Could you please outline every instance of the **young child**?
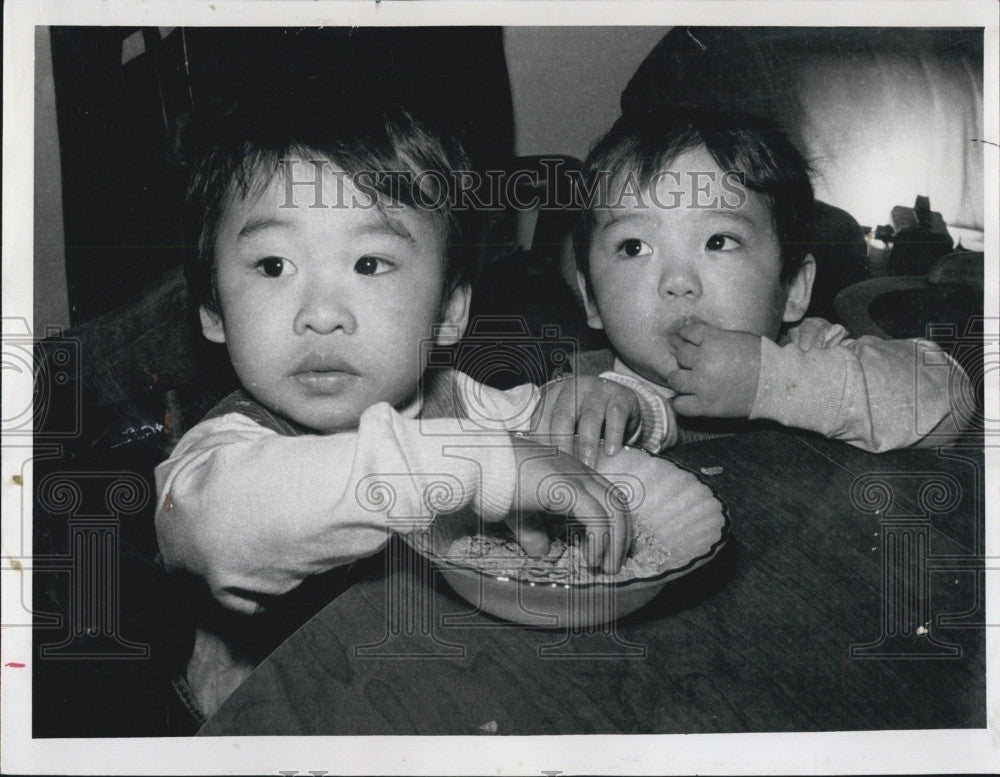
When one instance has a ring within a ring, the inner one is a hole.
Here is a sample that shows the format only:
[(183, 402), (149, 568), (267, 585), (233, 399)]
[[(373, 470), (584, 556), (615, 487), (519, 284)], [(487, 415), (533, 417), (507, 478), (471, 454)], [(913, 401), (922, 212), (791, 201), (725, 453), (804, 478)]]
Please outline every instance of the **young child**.
[[(574, 515), (585, 527), (587, 560), (608, 572), (616, 572), (631, 542), (630, 517), (607, 480), (571, 457), (511, 435), (543, 417), (534, 385), (499, 393), (453, 370), (425, 371), (427, 346), (453, 344), (465, 329), (470, 297), (462, 212), (453, 206), (453, 172), (465, 169), (464, 154), (399, 110), (381, 111), (301, 100), (266, 110), (253, 106), (230, 115), (197, 167), (188, 200), (198, 245), (187, 265), (188, 281), (199, 303), (203, 336), (225, 346), (242, 386), (182, 437), (169, 459), (157, 468), (157, 537), (166, 568), (207, 588), (215, 604), (202, 608), (184, 681), (174, 681), (190, 707), (211, 715), (262, 657), (252, 616), (280, 607), (281, 597), (311, 577), (379, 551), (397, 527), (469, 506), (485, 521), (505, 520), (513, 508), (569, 512), (538, 487), (548, 475), (569, 473), (578, 485)], [(620, 389), (606, 405), (623, 408), (618, 440), (627, 426), (638, 427), (638, 405), (631, 393)], [(549, 537), (526, 522), (511, 522), (520, 542), (531, 552), (545, 553)], [(429, 507), (427, 485), (442, 480), (452, 488)]]
[[(807, 162), (774, 124), (746, 114), (679, 108), (662, 113), (620, 118), (590, 154), (586, 166), (585, 213), (576, 235), (578, 279), (590, 327), (604, 330), (615, 354), (591, 356), (591, 369), (646, 396), (661, 396), (673, 410), (654, 449), (740, 427), (733, 419), (765, 420), (825, 435), (871, 451), (948, 443), (965, 427), (952, 402), (970, 394), (965, 372), (933, 343), (920, 340), (884, 340), (872, 336), (851, 339), (843, 327), (805, 316), (817, 267), (807, 248), (813, 197)], [(551, 396), (557, 434), (564, 436), (576, 421), (570, 397)]]

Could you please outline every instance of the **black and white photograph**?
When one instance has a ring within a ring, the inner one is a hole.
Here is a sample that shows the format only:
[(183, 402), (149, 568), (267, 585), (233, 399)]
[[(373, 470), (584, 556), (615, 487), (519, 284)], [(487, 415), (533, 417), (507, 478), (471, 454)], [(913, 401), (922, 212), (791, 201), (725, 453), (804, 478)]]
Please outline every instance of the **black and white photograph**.
[(1000, 769), (1000, 706), (997, 702), (1000, 430), (1000, 7), (991, 2), (558, 2), (9, 1), (4, 7), (2, 772), (32, 774), (673, 774), (994, 773)]

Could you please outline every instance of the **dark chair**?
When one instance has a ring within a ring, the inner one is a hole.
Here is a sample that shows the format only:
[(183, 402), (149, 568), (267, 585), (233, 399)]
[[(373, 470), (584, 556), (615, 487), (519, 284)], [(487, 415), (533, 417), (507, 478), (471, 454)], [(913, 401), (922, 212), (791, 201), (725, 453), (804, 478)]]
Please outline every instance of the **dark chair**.
[(35, 445), (40, 454), (34, 461), (33, 534), (35, 558), (47, 559), (34, 570), (35, 609), (56, 618), (35, 617), (34, 736), (160, 736), (187, 733), (167, 679), (189, 649), (190, 629), (180, 622), (183, 617), (171, 603), (165, 574), (158, 562), (153, 520), (155, 492), (153, 472), (182, 433), (236, 384), (225, 354), (202, 339), (180, 268), (168, 271), (124, 307), (36, 344)]
[(845, 327), (855, 337), (868, 335), (885, 338), (926, 338), (936, 342), (959, 362), (971, 380), (974, 396), (961, 399), (970, 403), (967, 409), (971, 417), (981, 419), (986, 366), (984, 359), (986, 333), (983, 314), (984, 273), (984, 253), (959, 250), (937, 260), (925, 276), (884, 276), (858, 283), (844, 289), (836, 296), (834, 304)]

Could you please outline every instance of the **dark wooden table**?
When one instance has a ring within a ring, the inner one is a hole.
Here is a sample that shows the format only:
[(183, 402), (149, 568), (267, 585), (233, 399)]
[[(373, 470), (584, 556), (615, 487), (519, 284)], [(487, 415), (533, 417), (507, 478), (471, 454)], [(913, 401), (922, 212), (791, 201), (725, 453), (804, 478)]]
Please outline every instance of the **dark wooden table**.
[(833, 441), (778, 432), (758, 432), (684, 446), (671, 451), (668, 458), (700, 475), (727, 505), (732, 522), (731, 542), (712, 563), (672, 584), (646, 606), (612, 626), (571, 632), (534, 629), (504, 623), (475, 611), (396, 543), (389, 547), (388, 573), (357, 584), (331, 603), (274, 652), (201, 730), (200, 734), (566, 734), (799, 731), (984, 727), (986, 718), (983, 607), (983, 455), (978, 446), (872, 455)]

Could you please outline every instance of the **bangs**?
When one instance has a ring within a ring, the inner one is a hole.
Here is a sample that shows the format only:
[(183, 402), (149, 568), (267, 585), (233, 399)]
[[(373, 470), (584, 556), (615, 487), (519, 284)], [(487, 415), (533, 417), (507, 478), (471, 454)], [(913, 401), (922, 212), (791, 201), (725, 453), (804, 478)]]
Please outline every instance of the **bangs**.
[[(471, 278), (472, 250), (464, 245), (464, 233), (472, 229), (470, 216), (461, 218), (453, 201), (456, 171), (469, 170), (469, 162), (460, 144), (453, 137), (424, 126), (399, 105), (382, 106), (351, 104), (349, 110), (331, 99), (315, 100), (294, 94), (263, 108), (252, 101), (230, 109), (205, 126), (185, 204), (185, 233), (193, 238), (187, 243), (185, 267), (189, 285), (198, 300), (218, 313), (218, 303), (214, 280), (214, 247), (221, 218), (234, 201), (258, 198), (274, 181), (276, 175), (294, 176), (294, 183), (312, 184), (322, 165), (331, 164), (349, 176), (356, 188), (374, 201), (347, 202), (345, 206), (375, 207), (386, 216), (394, 209), (409, 207), (426, 216), (444, 233), (446, 271), (454, 286)], [(319, 163), (311, 171), (297, 173), (289, 163), (293, 158)]]

